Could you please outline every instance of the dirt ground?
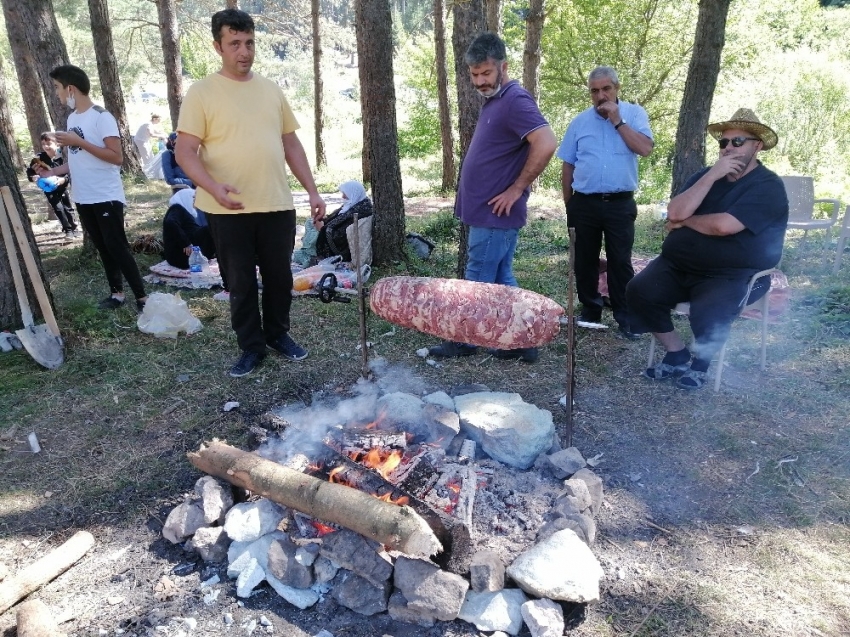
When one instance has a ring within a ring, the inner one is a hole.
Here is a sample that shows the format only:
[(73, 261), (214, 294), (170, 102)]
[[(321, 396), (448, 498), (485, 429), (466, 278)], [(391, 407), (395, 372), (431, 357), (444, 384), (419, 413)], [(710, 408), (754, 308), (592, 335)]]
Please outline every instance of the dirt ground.
[[(828, 347), (805, 336), (806, 307), (796, 304), (771, 332), (767, 372), (758, 371), (756, 326), (747, 322), (735, 328), (722, 391), (683, 392), (667, 384), (641, 379), (649, 340), (623, 341), (613, 331), (579, 332), (574, 444), (587, 457), (602, 455), (597, 469), (606, 489), (594, 551), (605, 571), (599, 604), (569, 609), (569, 636), (642, 635), (768, 636), (850, 635), (850, 425), (850, 358), (845, 347)], [(356, 330), (329, 344), (311, 343), (311, 363), (294, 379), (283, 362), (246, 382), (226, 384), (226, 398), (242, 403), (237, 411), (221, 414), (222, 384), (173, 392), (185, 404), (135, 424), (157, 467), (171, 468), (158, 487), (118, 478), (122, 465), (114, 466), (115, 489), (105, 488), (101, 508), (76, 506), (73, 492), (104, 478), (68, 469), (77, 453), (121, 458), (120, 449), (76, 445), (69, 430), (116, 426), (121, 418), (79, 404), (57, 403), (56, 411), (38, 422), (56, 422), (56, 432), (46, 431), (42, 458), (12, 451), (0, 456), (7, 491), (0, 513), (0, 560), (14, 572), (84, 527), (95, 535), (96, 546), (81, 562), (36, 593), (61, 619), (68, 635), (243, 635), (257, 621), (256, 633), (303, 637), (327, 630), (337, 637), (452, 637), (484, 634), (463, 621), (441, 623), (430, 629), (393, 622), (386, 614), (366, 618), (337, 605), (330, 596), (306, 611), (295, 609), (266, 588), (240, 602), (222, 567), (204, 565), (160, 537), (161, 523), (198, 476), (184, 457), (201, 440), (239, 431), (245, 447), (252, 444), (249, 428), (261, 424), (264, 412), (280, 404), (312, 400), (314, 389), (344, 393), (357, 379)], [(563, 428), (566, 414), (556, 401), (564, 393), (566, 341), (564, 335), (544, 349), (535, 365), (476, 356), (430, 368), (413, 351), (432, 342), (431, 337), (398, 333), (377, 338), (374, 351), (433, 391), (476, 381), (498, 391), (517, 391), (526, 401), (553, 412), (556, 425)], [(499, 491), (522, 511), (536, 511), (555, 483), (545, 471), (533, 469), (521, 476), (505, 475)], [(479, 517), (472, 532), (476, 544), (515, 552), (536, 530), (518, 522), (497, 533), (487, 516)], [(214, 605), (204, 604), (200, 583), (216, 575), (221, 578), (223, 591)], [(51, 227), (35, 226), (44, 251), (62, 250)], [(451, 203), (432, 199), (416, 201), (409, 213), (426, 215)], [(14, 637), (14, 611), (0, 615), (0, 636)], [(104, 444), (122, 446), (121, 437), (111, 434)], [(554, 208), (538, 212), (552, 219), (558, 215)], [(220, 327), (226, 320), (217, 314), (209, 321)], [(295, 322), (307, 310), (295, 306)], [(169, 369), (170, 379), (186, 366)]]

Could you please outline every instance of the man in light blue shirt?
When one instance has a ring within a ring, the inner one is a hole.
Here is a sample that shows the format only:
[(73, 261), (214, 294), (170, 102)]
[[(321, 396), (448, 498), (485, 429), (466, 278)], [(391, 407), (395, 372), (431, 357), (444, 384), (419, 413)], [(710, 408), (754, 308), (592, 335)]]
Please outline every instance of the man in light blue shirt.
[(638, 184), (638, 156), (649, 156), (654, 144), (646, 112), (641, 106), (618, 100), (620, 85), (616, 71), (610, 67), (600, 65), (589, 74), (588, 85), (592, 106), (573, 118), (556, 155), (562, 160), (562, 188), (569, 226), (575, 228), (576, 238), (574, 247), (576, 287), (581, 306), (580, 324), (600, 324), (604, 302), (598, 290), (599, 258), (604, 234), (609, 295), (613, 313), (621, 334), (627, 338), (637, 338), (630, 328), (625, 288), (634, 275), (631, 259), (637, 207), (633, 196)]

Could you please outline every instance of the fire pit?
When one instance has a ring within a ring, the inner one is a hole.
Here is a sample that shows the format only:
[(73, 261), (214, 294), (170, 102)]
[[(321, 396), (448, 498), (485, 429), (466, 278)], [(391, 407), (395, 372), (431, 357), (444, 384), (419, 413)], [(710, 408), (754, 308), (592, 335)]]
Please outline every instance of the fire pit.
[(210, 562), (228, 561), (228, 575), (237, 578), (237, 596), (248, 596), (264, 579), (283, 599), (305, 609), (329, 594), (340, 604), (365, 615), (386, 611), (397, 620), (429, 626), (438, 620), (466, 619), (482, 630), (502, 630), (516, 635), (524, 620), (535, 636), (562, 634), (564, 603), (581, 604), (597, 600), (601, 568), (589, 548), (596, 531), (593, 516), (601, 503), (601, 484), (576, 449), (553, 449), (554, 429), (551, 413), (524, 402), (517, 394), (483, 391), (426, 394), (379, 390), (380, 383), (360, 382), (352, 399), (283, 408), (273, 418), (281, 429), (252, 454), (214, 440), (189, 456), (192, 463), (207, 473), (249, 490), (252, 499), (228, 508), (228, 489), (208, 476), (167, 519), (163, 534), (175, 543), (191, 538), (185, 546)]

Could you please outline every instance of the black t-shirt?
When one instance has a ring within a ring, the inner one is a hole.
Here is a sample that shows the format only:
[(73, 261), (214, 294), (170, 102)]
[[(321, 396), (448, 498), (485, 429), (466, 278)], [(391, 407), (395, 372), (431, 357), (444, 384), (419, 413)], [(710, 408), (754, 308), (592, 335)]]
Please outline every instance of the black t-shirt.
[[(773, 267), (780, 261), (789, 211), (789, 205), (783, 181), (760, 163), (756, 168), (740, 180), (733, 182), (724, 179), (716, 180), (694, 215), (728, 212), (746, 227), (741, 232), (727, 236), (707, 236), (687, 227), (671, 231), (663, 243), (661, 254), (682, 270), (712, 276), (750, 276), (758, 271)], [(693, 175), (682, 188), (682, 192), (689, 188), (709, 170), (707, 168)]]

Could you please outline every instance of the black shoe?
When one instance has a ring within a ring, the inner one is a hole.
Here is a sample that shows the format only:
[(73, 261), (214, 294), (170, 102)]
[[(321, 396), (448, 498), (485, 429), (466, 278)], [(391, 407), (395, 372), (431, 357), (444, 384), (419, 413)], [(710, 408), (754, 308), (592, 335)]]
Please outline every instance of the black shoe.
[(581, 310), (579, 315), (578, 320), (587, 323), (601, 323), (602, 317), (601, 310), (597, 310), (591, 309), (585, 307)]
[(464, 343), (460, 343), (451, 341), (444, 341), (442, 344), (432, 347), (428, 350), (429, 355), (446, 358), (468, 356), (476, 354), (478, 350), (477, 346)]
[(304, 359), (308, 356), (308, 352), (293, 340), (287, 331), (275, 340), (267, 343), (268, 347), (272, 348), (285, 358), (292, 361), (299, 361)]
[(489, 349), (487, 353), (498, 359), (507, 360), (518, 359), (526, 363), (534, 363), (538, 360), (539, 354), (538, 349), (534, 347), (530, 348), (520, 348), (507, 350), (499, 349)]
[(245, 351), (231, 368), (229, 371), (229, 376), (236, 378), (242, 377), (249, 374), (261, 363), (265, 356), (264, 353)]
[(642, 336), (638, 333), (631, 332), (630, 329), (621, 325), (618, 331), (620, 336), (628, 340), (638, 340)]
[(136, 302), (136, 307), (139, 313), (142, 313), (144, 310), (146, 302), (146, 300), (141, 300), (137, 299)]
[(120, 299), (110, 296), (98, 302), (98, 308), (106, 310), (112, 310), (116, 309), (120, 307), (125, 303), (124, 299)]

